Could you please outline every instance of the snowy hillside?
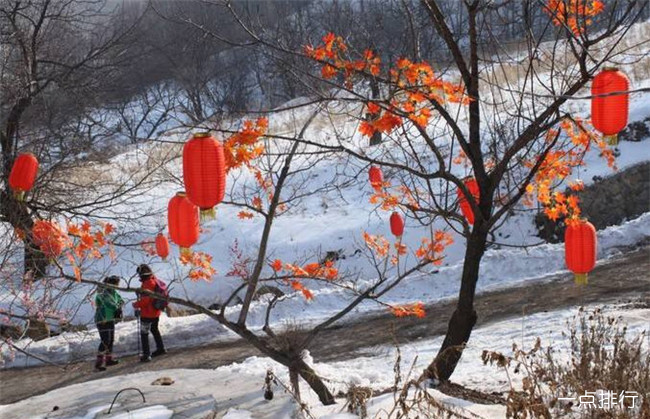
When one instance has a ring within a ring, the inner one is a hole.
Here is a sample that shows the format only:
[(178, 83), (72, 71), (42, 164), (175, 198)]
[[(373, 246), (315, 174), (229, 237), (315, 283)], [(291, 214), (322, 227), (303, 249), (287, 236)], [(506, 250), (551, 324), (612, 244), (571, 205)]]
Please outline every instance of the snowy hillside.
[[(241, 279), (226, 275), (232, 268), (234, 254), (230, 251), (236, 244), (245, 257), (254, 253), (259, 242), (263, 221), (258, 217), (248, 220), (238, 219), (239, 207), (220, 204), (216, 220), (206, 222), (195, 250), (211, 254), (217, 273), (210, 282), (178, 281), (187, 275), (187, 268), (178, 263), (178, 250), (175, 245), (167, 261), (145, 256), (137, 244), (151, 239), (160, 231), (165, 231), (167, 202), (174, 193), (182, 188), (179, 179), (181, 173), (180, 146), (189, 136), (188, 130), (175, 130), (162, 135), (159, 142), (145, 143), (113, 158), (107, 163), (84, 168), (79, 177), (87, 172), (101, 173), (125, 184), (136, 183), (139, 167), (160, 164), (157, 182), (130, 190), (128, 204), (118, 204), (102, 215), (110, 217), (112, 212), (130, 214), (129, 219), (114, 223), (121, 235), (118, 242), (134, 243), (137, 247), (119, 247), (116, 261), (105, 259), (88, 262), (84, 274), (90, 278), (99, 279), (108, 273), (132, 279), (138, 263), (149, 262), (158, 276), (171, 284), (172, 295), (183, 296), (205, 305), (222, 303), (241, 283)], [(310, 156), (297, 156), (296, 167), (310, 167), (308, 176), (296, 180), (289, 188), (315, 190), (335, 179), (348, 181), (345, 187), (305, 197), (300, 204), (275, 220), (270, 238), (268, 258), (301, 263), (321, 260), (327, 251), (340, 251), (345, 258), (337, 262), (338, 270), (349, 274), (346, 286), (361, 288), (374, 280), (377, 272), (363, 253), (362, 232), (390, 236), (387, 214), (368, 202), (371, 190), (366, 181), (367, 168), (339, 155), (315, 162)], [(503, 287), (564, 270), (562, 245), (542, 245), (522, 248), (507, 247), (539, 245), (533, 221), (535, 211), (519, 208), (495, 233), (501, 248), (489, 250), (482, 263), (479, 290)], [(432, 302), (452, 297), (457, 293), (464, 248), (464, 238), (454, 232), (454, 242), (446, 251), (444, 264), (432, 274), (415, 275), (385, 296), (386, 303)], [(324, 319), (345, 305), (355, 295), (347, 289), (314, 283), (308, 286), (314, 293), (314, 301), (305, 301), (300, 294), (288, 289), (289, 297), (279, 303), (270, 321), (277, 325), (295, 318), (304, 324)], [(305, 138), (334, 145), (337, 132), (347, 132), (351, 139), (349, 147), (362, 151), (367, 140), (357, 133), (357, 120), (349, 118), (346, 113), (360, 111), (343, 106), (334, 105), (318, 116), (306, 131)], [(600, 232), (599, 258), (603, 261), (621, 246), (632, 246), (650, 237), (650, 218), (647, 214), (620, 227), (612, 227)], [(185, 341), (200, 343), (232, 336), (203, 315), (164, 321), (165, 332)], [(26, 340), (20, 344), (42, 353), (47, 348), (56, 348), (56, 359), (63, 360), (71, 353), (83, 356), (90, 351), (85, 333), (65, 334), (36, 343)], [(269, 132), (274, 135), (290, 135), (298, 131), (314, 110), (315, 105), (271, 114)], [(61, 303), (63, 309), (69, 308), (73, 323), (92, 325), (93, 308), (87, 299), (94, 287), (79, 285)], [(617, 165), (620, 170), (650, 159), (650, 149), (647, 141), (620, 143)], [(588, 185), (594, 176), (607, 176), (613, 173), (593, 147), (586, 156), (586, 166), (573, 175)], [(650, 116), (650, 93), (634, 93), (631, 98), (630, 123)], [(229, 198), (234, 198), (255, 181), (248, 171), (233, 171), (229, 179)], [(419, 226), (407, 219), (403, 243), (413, 250), (429, 233), (429, 228)], [(645, 74), (632, 65), (622, 64), (621, 68), (629, 73), (635, 88), (650, 87), (650, 74)], [(254, 303), (251, 312), (252, 328), (262, 327), (266, 300)], [(589, 117), (589, 100), (574, 100), (567, 105), (573, 113)], [(266, 146), (269, 153), (286, 147), (286, 142), (267, 139)], [(650, 22), (635, 26), (632, 37), (642, 37), (649, 30)], [(381, 306), (364, 303), (356, 311), (383, 310)], [(122, 324), (122, 335), (133, 335), (133, 325)], [(230, 126), (220, 128), (236, 128), (241, 121), (231, 121)], [(11, 301), (13, 297), (5, 294), (0, 301)], [(448, 229), (442, 221), (433, 228)], [(287, 105), (296, 105), (305, 99), (298, 99)], [(367, 153), (386, 152), (378, 148)], [(460, 174), (467, 169), (456, 167)]]

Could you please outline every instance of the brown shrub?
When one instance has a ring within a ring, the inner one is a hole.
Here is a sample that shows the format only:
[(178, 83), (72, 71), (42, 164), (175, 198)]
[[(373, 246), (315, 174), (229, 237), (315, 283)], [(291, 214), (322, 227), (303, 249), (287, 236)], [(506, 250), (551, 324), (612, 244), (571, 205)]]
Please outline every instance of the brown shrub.
[[(564, 343), (568, 345), (568, 359), (553, 347), (542, 347), (539, 337), (531, 350), (525, 351), (513, 344), (513, 353), (510, 357), (497, 352), (484, 351), (482, 357), (484, 364), (496, 365), (504, 369), (510, 381), (510, 389), (507, 399), (507, 416), (513, 418), (546, 418), (567, 417), (592, 418), (650, 418), (650, 348), (644, 347), (645, 331), (634, 337), (627, 336), (627, 327), (621, 323), (620, 318), (606, 316), (598, 309), (588, 312), (581, 309), (579, 313), (568, 325), (567, 332), (563, 333)], [(512, 382), (510, 373), (523, 374), (521, 389), (516, 389)], [(583, 402), (595, 401), (595, 409), (580, 405), (581, 397)], [(602, 400), (612, 402), (609, 408), (602, 408)], [(564, 397), (574, 397), (574, 401), (560, 401)]]

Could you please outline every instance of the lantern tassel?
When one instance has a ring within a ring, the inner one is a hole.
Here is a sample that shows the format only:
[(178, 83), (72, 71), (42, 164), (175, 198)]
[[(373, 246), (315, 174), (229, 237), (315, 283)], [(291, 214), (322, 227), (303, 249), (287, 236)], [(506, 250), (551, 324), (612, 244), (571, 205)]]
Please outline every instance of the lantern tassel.
[(15, 191), (14, 192), (14, 197), (17, 201), (21, 202), (24, 201), (25, 193), (26, 192), (21, 190), (17, 190)]
[(191, 248), (184, 247), (180, 247), (180, 252), (181, 258), (189, 258), (192, 256), (192, 252)]
[(611, 146), (617, 146), (618, 144), (618, 135), (616, 134), (612, 135), (606, 135), (604, 136), (604, 140), (606, 140), (607, 144)]
[(214, 220), (216, 217), (216, 211), (214, 207), (213, 208), (205, 209), (201, 209), (200, 212), (200, 219), (203, 223), (203, 221)]
[(580, 286), (583, 285), (587, 285), (588, 283), (588, 274), (586, 273), (576, 273), (574, 278), (575, 282), (575, 284)]

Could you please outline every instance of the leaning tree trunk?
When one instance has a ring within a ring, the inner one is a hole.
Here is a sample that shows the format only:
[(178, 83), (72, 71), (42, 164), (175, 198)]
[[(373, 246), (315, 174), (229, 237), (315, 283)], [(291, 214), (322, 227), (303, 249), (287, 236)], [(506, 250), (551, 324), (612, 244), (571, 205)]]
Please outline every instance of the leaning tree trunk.
[(487, 231), (479, 225), (475, 225), (468, 239), (457, 306), (451, 317), (445, 338), (439, 351), (432, 363), (426, 368), (425, 375), (429, 378), (433, 378), (443, 381), (448, 380), (454, 371), (461, 357), (465, 345), (468, 341), (477, 319), (477, 315), (474, 306), (474, 296), (479, 273), (480, 262), (485, 250), (487, 235)]
[(314, 370), (301, 359), (294, 361), (293, 369), (297, 371), (301, 378), (303, 378), (313, 391), (318, 395), (319, 399), (323, 405), (330, 405), (335, 404), (334, 397), (322, 380)]
[(290, 382), (294, 396), (295, 399), (300, 405), (301, 401), (299, 382), (299, 377), (300, 379), (298, 368), (297, 370), (294, 366), (290, 366), (289, 369), (289, 374)]

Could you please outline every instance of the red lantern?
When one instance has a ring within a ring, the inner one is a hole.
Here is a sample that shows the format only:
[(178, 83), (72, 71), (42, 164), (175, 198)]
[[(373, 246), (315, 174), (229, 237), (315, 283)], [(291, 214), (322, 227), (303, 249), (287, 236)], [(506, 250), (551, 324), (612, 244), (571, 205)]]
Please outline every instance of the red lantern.
[(30, 153), (21, 153), (16, 157), (9, 176), (9, 185), (18, 200), (23, 200), (24, 193), (32, 189), (37, 174), (39, 165), (38, 161), (34, 155)]
[(180, 247), (182, 256), (191, 253), (190, 248), (198, 241), (199, 235), (199, 214), (198, 207), (189, 200), (184, 192), (178, 192), (170, 201), (168, 205), (168, 227), (171, 240)]
[(376, 192), (380, 192), (383, 186), (384, 179), (383, 178), (383, 174), (380, 168), (376, 166), (372, 165), (369, 170), (369, 179), (372, 186)]
[[(466, 198), (462, 190), (459, 187), (457, 190), (457, 194), (461, 211), (468, 223), (473, 225), (475, 218), (471, 206), (469, 202)], [(474, 178), (468, 178), (464, 180), (464, 184), (471, 194), (474, 199), (477, 204), (480, 196), (479, 186), (477, 182)]]
[(575, 283), (579, 285), (587, 285), (587, 274), (594, 268), (597, 256), (597, 240), (596, 231), (593, 225), (584, 219), (568, 225), (565, 231), (565, 257), (567, 268), (575, 273)]
[[(603, 133), (604, 137), (610, 145), (616, 145), (618, 141), (617, 134), (627, 126), (629, 109), (629, 93), (630, 83), (628, 78), (621, 72), (615, 68), (606, 68), (593, 78), (591, 93), (593, 97), (591, 102), (592, 124), (599, 131)], [(607, 95), (616, 92), (622, 92), (620, 94), (605, 96), (598, 95)]]
[(403, 235), (404, 227), (404, 221), (402, 217), (399, 213), (395, 212), (393, 212), (390, 217), (390, 226), (392, 234), (399, 238)]
[(185, 145), (183, 151), (183, 177), (188, 199), (200, 208), (202, 217), (214, 218), (214, 207), (223, 200), (225, 192), (226, 175), (225, 168), (225, 157), (222, 144), (208, 133), (197, 133)]
[(161, 233), (160, 233), (156, 236), (155, 243), (156, 251), (157, 255), (163, 259), (164, 260), (168, 257), (169, 253), (169, 244), (167, 238)]

